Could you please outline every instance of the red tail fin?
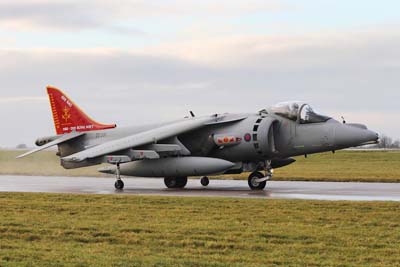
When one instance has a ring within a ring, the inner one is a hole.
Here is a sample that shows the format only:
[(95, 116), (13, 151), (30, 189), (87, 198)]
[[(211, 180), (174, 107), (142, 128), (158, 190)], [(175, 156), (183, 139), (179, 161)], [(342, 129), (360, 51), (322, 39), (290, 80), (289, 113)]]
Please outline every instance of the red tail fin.
[(57, 134), (63, 134), (68, 133), (73, 131), (80, 132), (99, 130), (114, 128), (117, 126), (114, 124), (108, 125), (99, 123), (93, 120), (88, 116), (71, 100), (60, 90), (52, 86), (48, 86), (47, 89), (51, 106), (52, 113)]

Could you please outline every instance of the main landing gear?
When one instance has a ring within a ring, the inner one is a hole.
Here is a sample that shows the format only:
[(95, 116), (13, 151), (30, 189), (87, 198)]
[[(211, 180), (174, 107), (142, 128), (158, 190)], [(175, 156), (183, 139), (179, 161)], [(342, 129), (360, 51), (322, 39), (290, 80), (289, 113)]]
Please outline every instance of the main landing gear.
[(117, 190), (122, 190), (124, 187), (124, 183), (121, 178), (120, 175), (120, 163), (117, 163), (116, 166), (117, 167), (116, 170), (116, 180), (114, 185)]
[(186, 186), (187, 182), (187, 177), (165, 177), (164, 180), (164, 182), (167, 188), (183, 188)]
[(271, 161), (267, 161), (266, 163), (265, 170), (265, 175), (262, 173), (258, 171), (253, 172), (249, 175), (248, 180), (248, 184), (251, 190), (262, 190), (265, 188), (267, 181), (271, 179), (272, 177), (273, 171), (271, 165)]

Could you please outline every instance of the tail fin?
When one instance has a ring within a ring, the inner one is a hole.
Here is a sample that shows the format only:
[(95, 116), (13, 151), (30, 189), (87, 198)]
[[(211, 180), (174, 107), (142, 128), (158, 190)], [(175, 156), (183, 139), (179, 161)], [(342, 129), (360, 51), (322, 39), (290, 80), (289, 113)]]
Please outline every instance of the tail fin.
[(93, 120), (88, 116), (71, 100), (60, 90), (51, 86), (47, 86), (47, 92), (49, 96), (50, 103), (55, 126), (56, 131), (58, 135), (72, 132), (74, 131), (78, 132), (82, 132), (115, 128), (117, 125), (113, 124), (108, 125), (99, 123)]

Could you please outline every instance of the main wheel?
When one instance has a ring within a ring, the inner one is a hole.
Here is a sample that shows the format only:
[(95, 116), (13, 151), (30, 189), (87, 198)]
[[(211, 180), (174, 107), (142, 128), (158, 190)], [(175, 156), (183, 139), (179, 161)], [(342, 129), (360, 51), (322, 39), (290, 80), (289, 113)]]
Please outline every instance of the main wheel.
[(124, 182), (121, 180), (117, 180), (114, 185), (116, 186), (114, 187), (118, 190), (122, 190), (124, 187)]
[(257, 182), (256, 180), (264, 177), (264, 175), (262, 173), (258, 172), (254, 172), (250, 174), (248, 178), (248, 184), (250, 188), (250, 189), (255, 190), (262, 190), (264, 189), (266, 185), (266, 181), (262, 182)]
[(177, 179), (178, 183), (177, 188), (184, 188), (187, 184), (188, 178), (186, 177), (177, 177)]
[(201, 185), (204, 186), (208, 186), (209, 184), (209, 178), (206, 176), (205, 176), (201, 178), (200, 181)]
[(184, 188), (186, 186), (187, 182), (187, 177), (166, 177), (164, 178), (164, 182), (166, 186), (166, 187), (171, 188)]
[(175, 177), (165, 177), (164, 180), (164, 184), (165, 184), (167, 188), (175, 188), (177, 184), (177, 181)]

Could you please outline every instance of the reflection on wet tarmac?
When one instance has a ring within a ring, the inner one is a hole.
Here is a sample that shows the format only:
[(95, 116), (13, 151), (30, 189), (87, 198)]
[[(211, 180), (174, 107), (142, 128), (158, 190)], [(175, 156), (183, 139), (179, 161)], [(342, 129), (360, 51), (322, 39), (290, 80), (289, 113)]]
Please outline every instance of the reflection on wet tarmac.
[(400, 201), (400, 183), (369, 183), (335, 182), (301, 182), (271, 181), (267, 183), (267, 188), (262, 191), (252, 191), (248, 188), (247, 181), (227, 180), (211, 180), (208, 187), (201, 186), (198, 179), (189, 179), (186, 189), (166, 189), (162, 179), (152, 178), (124, 178), (125, 188), (122, 192), (114, 190), (114, 178), (76, 177), (46, 177), (24, 176), (0, 176), (0, 192), (41, 192), (64, 193), (89, 194), (121, 194), (144, 195), (183, 196), (224, 197), (251, 198), (271, 198), (294, 199), (337, 200), (372, 201)]

